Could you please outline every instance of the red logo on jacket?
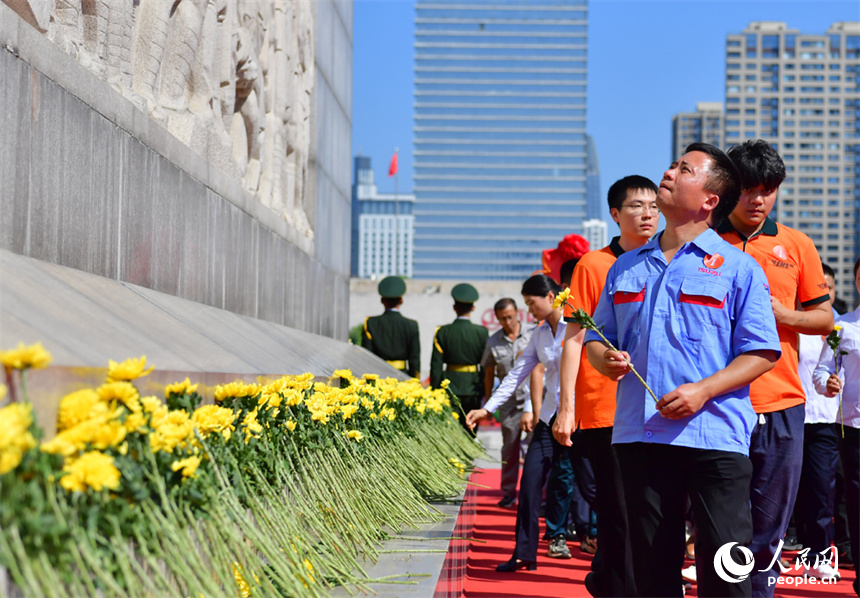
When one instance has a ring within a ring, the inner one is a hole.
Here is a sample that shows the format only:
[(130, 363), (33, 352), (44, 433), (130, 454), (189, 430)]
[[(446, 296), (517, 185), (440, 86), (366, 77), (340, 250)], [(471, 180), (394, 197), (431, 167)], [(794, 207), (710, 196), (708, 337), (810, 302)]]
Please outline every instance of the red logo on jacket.
[(706, 256), (703, 261), (705, 266), (710, 269), (719, 269), (723, 264), (725, 260), (722, 255), (716, 254)]

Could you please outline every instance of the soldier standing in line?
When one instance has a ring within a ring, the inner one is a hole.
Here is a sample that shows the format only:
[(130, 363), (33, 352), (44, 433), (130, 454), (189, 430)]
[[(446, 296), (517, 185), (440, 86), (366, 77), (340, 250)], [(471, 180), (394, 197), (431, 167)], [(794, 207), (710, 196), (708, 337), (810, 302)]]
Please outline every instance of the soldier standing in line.
[[(483, 377), (480, 366), (482, 357), (489, 335), (486, 328), (472, 323), (469, 317), (479, 296), (475, 287), (467, 283), (461, 283), (454, 286), (451, 293), (454, 300), (453, 308), (458, 316), (453, 323), (438, 327), (434, 338), (430, 369), (430, 383), (433, 389), (439, 388), (443, 380), (449, 380), (451, 390), (460, 400), (464, 414), (474, 409), (480, 408), (483, 395)], [(461, 415), (461, 423), (465, 424), (465, 419)], [(443, 362), (446, 366), (443, 373)]]
[(388, 362), (394, 368), (403, 371), (413, 378), (419, 378), (420, 358), (419, 327), (417, 321), (403, 317), (399, 310), (406, 290), (405, 282), (399, 277), (390, 276), (383, 279), (378, 286), (378, 291), (381, 296), (381, 302), (385, 307), (385, 311), (382, 315), (366, 318), (362, 332), (362, 346)]

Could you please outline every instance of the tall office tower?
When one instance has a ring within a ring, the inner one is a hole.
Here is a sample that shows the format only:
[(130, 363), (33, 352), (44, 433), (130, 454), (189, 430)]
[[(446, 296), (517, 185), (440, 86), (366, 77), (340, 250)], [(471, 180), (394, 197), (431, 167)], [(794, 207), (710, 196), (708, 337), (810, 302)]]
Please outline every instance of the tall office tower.
[(370, 157), (355, 156), (352, 192), (352, 221), (351, 276), (367, 278), (395, 275), (413, 277), (413, 253), (414, 219), (413, 213), (414, 194), (379, 193), (375, 182)]
[(603, 248), (609, 243), (608, 226), (607, 222), (601, 219), (589, 219), (584, 221), (583, 226), (583, 236), (588, 242), (591, 250), (595, 250)]
[(598, 158), (595, 144), (592, 136), (587, 134), (586, 139), (586, 219), (602, 219), (604, 199), (601, 195), (600, 182), (600, 172)]
[(780, 189), (775, 214), (780, 222), (803, 231), (812, 238), (823, 260), (837, 271), (837, 290), (840, 296), (849, 300), (854, 296), (853, 264), (860, 252), (860, 22), (836, 22), (823, 34), (802, 33), (781, 22), (753, 22), (742, 33), (727, 36), (725, 141), (728, 147), (748, 139), (764, 138), (778, 149), (786, 163), (787, 177)]
[(696, 142), (704, 142), (722, 148), (724, 139), (723, 126), (723, 104), (718, 102), (697, 102), (695, 112), (678, 113), (672, 119), (672, 161), (676, 160), (685, 153), (685, 148), (690, 144)]
[(415, 56), (415, 277), (474, 280), (489, 279), (523, 279), (541, 267), (541, 251), (555, 246), (565, 235), (581, 231), (585, 215), (586, 147), (587, 0), (538, 0), (514, 3), (491, 0), (417, 0)]

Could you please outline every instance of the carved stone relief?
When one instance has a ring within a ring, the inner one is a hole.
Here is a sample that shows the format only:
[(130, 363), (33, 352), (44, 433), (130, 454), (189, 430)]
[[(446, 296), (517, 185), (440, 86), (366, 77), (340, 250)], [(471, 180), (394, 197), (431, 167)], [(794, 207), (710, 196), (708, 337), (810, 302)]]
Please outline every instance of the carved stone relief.
[(302, 0), (2, 0), (76, 60), (165, 127), (181, 141), (222, 170), (242, 181), (246, 189), (307, 237), (313, 239), (312, 226), (305, 209), (310, 143), (310, 115), (314, 81), (314, 16), (309, 2)]

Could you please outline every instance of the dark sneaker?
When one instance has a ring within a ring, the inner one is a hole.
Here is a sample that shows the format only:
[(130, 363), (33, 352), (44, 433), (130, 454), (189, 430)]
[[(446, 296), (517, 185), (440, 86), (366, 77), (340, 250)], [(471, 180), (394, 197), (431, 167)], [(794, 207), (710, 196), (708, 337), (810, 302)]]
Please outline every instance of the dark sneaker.
[(515, 496), (511, 496), (509, 497), (505, 497), (497, 503), (497, 506), (503, 508), (510, 508), (515, 505), (517, 500)]
[(570, 559), (572, 556), (567, 546), (564, 534), (560, 534), (550, 540), (547, 555), (548, 557), (553, 558)]
[(803, 543), (799, 542), (796, 536), (786, 536), (784, 542), (783, 546), (783, 550), (792, 551), (799, 551), (804, 548)]
[(581, 551), (587, 554), (591, 554), (592, 555), (596, 554), (597, 548), (597, 538), (587, 537), (581, 541), (580, 546)]

